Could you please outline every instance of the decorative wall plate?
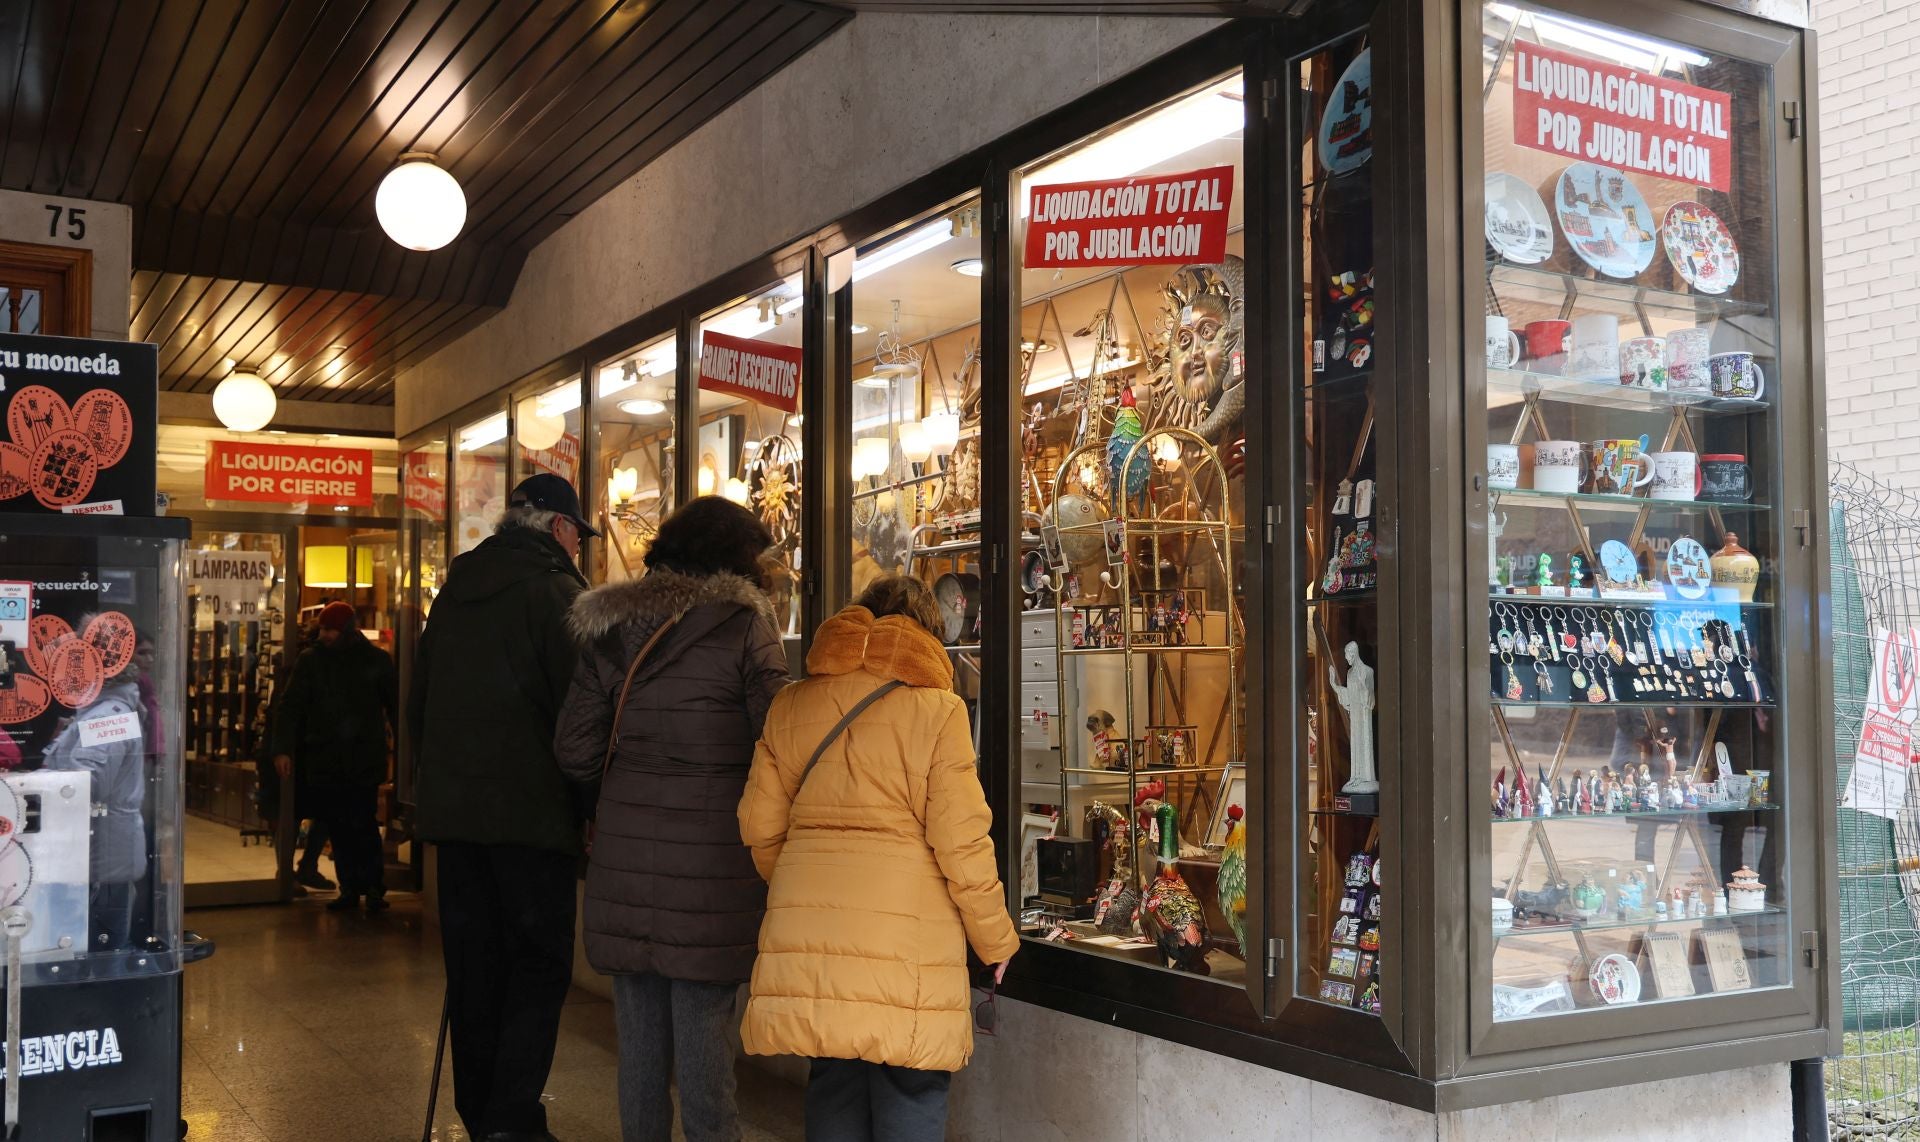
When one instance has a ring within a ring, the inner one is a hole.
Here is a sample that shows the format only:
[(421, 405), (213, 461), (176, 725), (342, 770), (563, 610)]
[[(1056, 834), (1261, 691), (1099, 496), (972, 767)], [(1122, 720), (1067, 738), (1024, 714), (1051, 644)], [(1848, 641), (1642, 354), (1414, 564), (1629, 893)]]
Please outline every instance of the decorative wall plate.
[(1631, 548), (1619, 540), (1608, 540), (1602, 544), (1598, 553), (1602, 568), (1607, 578), (1613, 582), (1627, 584), (1634, 583), (1639, 576), (1639, 566)]
[(1705, 598), (1711, 584), (1711, 561), (1708, 553), (1702, 544), (1690, 537), (1683, 537), (1674, 541), (1667, 554), (1668, 579), (1678, 594), (1687, 599)]
[(1697, 291), (1713, 295), (1725, 294), (1737, 281), (1740, 268), (1739, 252), (1727, 227), (1711, 209), (1696, 201), (1684, 200), (1669, 206), (1661, 226), (1660, 235), (1665, 253), (1677, 272)]
[(1608, 167), (1582, 162), (1568, 166), (1556, 182), (1554, 212), (1571, 247), (1581, 259), (1601, 273), (1613, 278), (1632, 279), (1650, 265), (1657, 245), (1655, 227), (1658, 223), (1648, 202), (1624, 172)]
[(1504, 172), (1489, 172), (1485, 178), (1485, 234), (1488, 242), (1501, 257), (1518, 264), (1533, 265), (1546, 261), (1553, 253), (1554, 246), (1552, 218), (1536, 190), (1518, 177)]
[(1318, 151), (1322, 165), (1329, 174), (1341, 174), (1357, 169), (1369, 161), (1373, 147), (1371, 133), (1372, 105), (1370, 49), (1361, 52), (1344, 71), (1323, 114), (1318, 134)]
[(1640, 998), (1641, 980), (1638, 970), (1631, 959), (1620, 953), (1608, 953), (1594, 961), (1589, 972), (1589, 983), (1595, 995), (1604, 1003), (1611, 1005), (1634, 1003)]

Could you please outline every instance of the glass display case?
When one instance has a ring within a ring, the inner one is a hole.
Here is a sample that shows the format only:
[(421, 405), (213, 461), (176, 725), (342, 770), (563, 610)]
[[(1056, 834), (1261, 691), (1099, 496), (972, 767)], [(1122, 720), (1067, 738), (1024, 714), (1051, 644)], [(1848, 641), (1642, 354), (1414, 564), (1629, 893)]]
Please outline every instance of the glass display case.
[(25, 927), (20, 936), (22, 982), (31, 985), (161, 975), (181, 966), (182, 823), (183, 655), (187, 643), (181, 558), (188, 528), (185, 520), (90, 520), (9, 516), (0, 542), (0, 755), (0, 916)]
[(505, 511), (509, 489), (507, 436), (510, 425), (505, 407), (458, 426), (453, 435), (453, 550), (456, 555), (471, 551), (489, 536)]
[(1742, 25), (1705, 29), (1681, 18), (1626, 21), (1639, 9), (1488, 3), (1475, 7), (1478, 164), (1463, 174), (1481, 185), (1484, 216), (1483, 312), (1466, 332), (1468, 416), (1484, 426), (1484, 461), (1472, 501), (1486, 528), (1469, 579), (1483, 660), (1470, 833), (1475, 880), (1472, 1007), (1489, 1049), (1570, 1043), (1809, 1011), (1819, 951), (1820, 891), (1811, 830), (1822, 815), (1818, 750), (1798, 734), (1817, 696), (1817, 666), (1807, 651), (1817, 626), (1807, 437), (1808, 399), (1802, 233), (1780, 229), (1799, 214), (1804, 188), (1782, 174), (1798, 128), (1779, 113), (1793, 82), (1783, 45)]
[(677, 507), (675, 473), (678, 394), (676, 380), (678, 337), (670, 334), (650, 340), (597, 366), (594, 371), (593, 438), (594, 463), (590, 475), (602, 539), (591, 543), (590, 577), (595, 584), (641, 577), (644, 572), (644, 558), (661, 521)]

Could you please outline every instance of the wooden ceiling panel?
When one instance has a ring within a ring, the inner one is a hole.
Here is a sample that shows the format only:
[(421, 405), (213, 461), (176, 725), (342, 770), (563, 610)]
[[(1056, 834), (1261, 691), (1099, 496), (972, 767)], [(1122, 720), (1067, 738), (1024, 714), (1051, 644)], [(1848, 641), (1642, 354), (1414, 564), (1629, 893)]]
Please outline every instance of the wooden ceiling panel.
[[(128, 203), (135, 209), (132, 333), (160, 344), (164, 384), (187, 391), (211, 390), (233, 360), (257, 370), (284, 393), (329, 400), (390, 401), (393, 374), (504, 305), (532, 244), (851, 17), (847, 11), (791, 0), (7, 0), (0, 2), (0, 187)], [(372, 216), (377, 185), (400, 153), (429, 150), (462, 182), (470, 204), (468, 226), (450, 247), (431, 253), (406, 252), (385, 237)]]

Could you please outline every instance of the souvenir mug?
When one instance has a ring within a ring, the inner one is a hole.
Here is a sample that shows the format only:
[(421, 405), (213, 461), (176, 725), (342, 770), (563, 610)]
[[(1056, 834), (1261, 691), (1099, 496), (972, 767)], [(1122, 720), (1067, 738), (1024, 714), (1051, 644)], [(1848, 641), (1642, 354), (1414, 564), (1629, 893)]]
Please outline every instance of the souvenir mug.
[(1518, 488), (1521, 468), (1519, 446), (1510, 444), (1489, 444), (1488, 449), (1488, 484), (1491, 489), (1509, 490)]
[(1752, 496), (1750, 467), (1745, 456), (1741, 454), (1703, 454), (1701, 458), (1701, 489), (1698, 498), (1705, 501), (1728, 503), (1748, 502)]
[(1647, 451), (1648, 437), (1636, 439), (1619, 438), (1596, 441), (1592, 446), (1591, 490), (1599, 494), (1630, 495), (1654, 479), (1653, 462)]
[(1507, 317), (1489, 314), (1486, 318), (1485, 343), (1487, 367), (1493, 369), (1508, 369), (1516, 366), (1522, 359), (1520, 339), (1512, 331)]
[(1578, 493), (1585, 481), (1586, 456), (1580, 441), (1538, 441), (1534, 446), (1533, 482), (1535, 490), (1561, 494)]
[(1761, 399), (1765, 392), (1765, 377), (1753, 354), (1744, 350), (1713, 355), (1709, 360), (1710, 389), (1713, 396), (1725, 399)]
[(1619, 322), (1616, 316), (1601, 314), (1587, 314), (1576, 319), (1572, 324), (1571, 345), (1566, 371), (1567, 377), (1584, 380), (1614, 380), (1618, 374), (1620, 361), (1619, 336)]
[(1668, 390), (1672, 392), (1703, 393), (1709, 391), (1708, 361), (1711, 355), (1711, 330), (1702, 326), (1673, 331), (1665, 337), (1665, 347)]
[(1698, 459), (1696, 453), (1681, 451), (1649, 453), (1654, 468), (1650, 497), (1659, 500), (1683, 501), (1696, 499), (1700, 490), (1700, 479)]
[(1628, 339), (1619, 346), (1619, 381), (1624, 386), (1663, 392), (1668, 388), (1669, 378), (1666, 363), (1666, 349), (1664, 340), (1659, 337), (1644, 336)]
[(1572, 325), (1564, 320), (1542, 320), (1532, 322), (1523, 327), (1524, 343), (1529, 370), (1537, 373), (1559, 375), (1564, 371)]

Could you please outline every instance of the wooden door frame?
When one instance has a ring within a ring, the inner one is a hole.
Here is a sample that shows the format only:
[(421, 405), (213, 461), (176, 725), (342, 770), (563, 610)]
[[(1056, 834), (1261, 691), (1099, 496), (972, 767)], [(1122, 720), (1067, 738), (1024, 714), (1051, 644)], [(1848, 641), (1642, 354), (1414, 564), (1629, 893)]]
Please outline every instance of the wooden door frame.
[[(43, 290), (42, 331), (55, 335), (90, 337), (92, 332), (92, 297), (93, 251), (84, 248), (51, 246), (0, 240), (0, 285), (14, 272), (23, 276), (20, 284)], [(47, 305), (45, 285), (31, 284), (34, 278), (58, 288), (59, 305)]]

